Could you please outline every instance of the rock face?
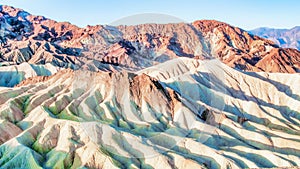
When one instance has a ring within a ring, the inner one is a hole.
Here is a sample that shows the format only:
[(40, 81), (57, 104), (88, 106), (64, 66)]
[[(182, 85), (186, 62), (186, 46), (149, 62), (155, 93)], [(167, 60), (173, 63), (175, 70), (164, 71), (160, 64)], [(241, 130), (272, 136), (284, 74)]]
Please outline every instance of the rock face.
[(251, 168), (294, 167), (300, 166), (300, 99), (299, 50), (280, 48), (271, 41), (250, 34), (245, 31), (221, 22), (208, 20), (196, 21), (190, 24), (185, 23), (173, 24), (148, 24), (133, 26), (90, 26), (80, 28), (68, 23), (61, 23), (39, 16), (34, 16), (22, 10), (7, 6), (1, 6), (1, 25), (5, 25), (0, 48), (0, 168), (161, 168)]
[(80, 167), (97, 168), (192, 168), (228, 168), (288, 167), (300, 165), (300, 144), (299, 129), (300, 109), (299, 74), (257, 73), (242, 73), (227, 66), (220, 62), (212, 60), (203, 61), (186, 58), (178, 58), (140, 71), (136, 73), (130, 73), (125, 71), (112, 73), (102, 71), (96, 72), (66, 69), (58, 72), (54, 75), (37, 81), (32, 78), (23, 81), (18, 87), (0, 90), (0, 131), (13, 130), (13, 134), (5, 132), (0, 137), (0, 168), (76, 168)]
[(264, 28), (259, 28), (249, 31), (251, 33), (258, 36), (269, 39), (273, 41), (278, 45), (285, 48), (292, 48), (300, 50), (300, 26), (297, 26), (290, 29), (282, 29)]
[[(296, 50), (286, 49), (279, 48), (276, 44), (268, 40), (252, 35), (245, 31), (222, 22), (208, 20), (196, 21), (190, 24), (186, 23), (172, 24), (146, 24), (134, 26), (88, 26), (85, 28), (80, 28), (65, 22), (58, 22), (39, 16), (32, 15), (22, 10), (6, 6), (1, 6), (1, 13), (7, 24), (11, 27), (11, 31), (6, 31), (4, 36), (8, 44), (0, 49), (1, 53), (0, 61), (8, 65), (26, 62), (33, 64), (40, 64), (51, 63), (56, 66), (75, 69), (84, 66), (94, 70), (102, 69), (107, 64), (124, 68), (128, 70), (139, 70), (171, 59), (180, 57), (201, 58), (218, 58), (223, 62), (233, 68), (248, 71), (254, 71), (277, 72), (292, 73), (299, 72), (300, 53)], [(272, 58), (275, 62), (269, 63), (268, 58)]]

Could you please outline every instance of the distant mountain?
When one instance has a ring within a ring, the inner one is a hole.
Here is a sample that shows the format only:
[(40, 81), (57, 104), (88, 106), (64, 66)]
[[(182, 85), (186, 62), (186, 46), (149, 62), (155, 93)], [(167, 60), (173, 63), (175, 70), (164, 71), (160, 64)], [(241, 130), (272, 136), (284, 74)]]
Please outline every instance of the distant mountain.
[(273, 41), (278, 45), (285, 48), (294, 48), (300, 50), (300, 26), (296, 26), (296, 27), (289, 29), (280, 29), (268, 28), (264, 27), (255, 29), (248, 32), (261, 37), (266, 38)]

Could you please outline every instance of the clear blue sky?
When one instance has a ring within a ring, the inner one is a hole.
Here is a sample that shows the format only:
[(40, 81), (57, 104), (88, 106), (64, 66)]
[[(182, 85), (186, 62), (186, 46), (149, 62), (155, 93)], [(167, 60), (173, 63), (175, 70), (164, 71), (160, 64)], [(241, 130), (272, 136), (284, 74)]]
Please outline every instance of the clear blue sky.
[(99, 0), (0, 0), (0, 4), (3, 4), (21, 8), (32, 14), (45, 16), (58, 21), (68, 21), (79, 26), (83, 27), (87, 25), (108, 24), (123, 17), (143, 13), (159, 13), (171, 15), (180, 18), (185, 21), (190, 22), (201, 19), (213, 19), (229, 23), (247, 30), (260, 27), (289, 28), (300, 25), (300, 0), (180, 0), (127, 0), (105, 0), (107, 1)]

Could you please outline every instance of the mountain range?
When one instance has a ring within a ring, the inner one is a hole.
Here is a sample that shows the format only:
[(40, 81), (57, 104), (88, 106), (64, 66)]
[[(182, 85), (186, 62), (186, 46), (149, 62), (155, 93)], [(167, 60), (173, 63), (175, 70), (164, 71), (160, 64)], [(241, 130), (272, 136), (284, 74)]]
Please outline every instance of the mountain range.
[[(250, 71), (258, 71), (292, 73), (299, 72), (299, 50), (280, 48), (273, 42), (250, 34), (246, 31), (218, 21), (208, 20), (196, 21), (190, 24), (183, 23), (175, 24), (146, 24), (134, 26), (119, 26), (115, 27), (106, 25), (88, 26), (85, 28), (81, 28), (66, 22), (57, 22), (41, 16), (34, 16), (20, 9), (16, 9), (8, 6), (2, 6), (2, 15), (6, 17), (6, 22), (10, 25), (11, 29), (5, 32), (7, 39), (7, 43), (5, 48), (1, 48), (1, 59), (2, 65), (14, 65), (26, 62), (32, 64), (41, 64), (50, 63), (56, 66), (75, 69), (79, 67), (86, 66), (94, 70), (102, 69), (108, 64), (135, 70), (151, 66), (173, 58), (183, 57), (198, 58), (218, 58), (224, 63), (235, 69)], [(273, 60), (271, 64), (269, 60)]]
[(278, 45), (285, 48), (294, 48), (300, 50), (300, 26), (296, 26), (290, 29), (277, 29), (264, 27), (255, 29), (250, 31), (250, 33), (261, 37), (266, 38), (273, 41), (274, 42)]
[(0, 9), (1, 36), (0, 61), (0, 168), (254, 168), (295, 167), (300, 166), (300, 53), (298, 49), (284, 48), (272, 41), (225, 23), (213, 20), (201, 20), (190, 23), (126, 25), (114, 26), (100, 25), (81, 28), (66, 22), (59, 22), (40, 16), (32, 15), (21, 9), (2, 5)]

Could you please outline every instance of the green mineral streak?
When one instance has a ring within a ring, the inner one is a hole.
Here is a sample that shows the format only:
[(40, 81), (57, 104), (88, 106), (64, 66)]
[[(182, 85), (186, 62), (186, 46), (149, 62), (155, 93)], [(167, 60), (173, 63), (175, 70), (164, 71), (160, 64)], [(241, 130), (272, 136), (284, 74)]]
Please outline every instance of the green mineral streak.
[(52, 150), (47, 155), (47, 159), (48, 159), (45, 164), (45, 167), (48, 168), (58, 169), (65, 168), (69, 168), (71, 167), (73, 162), (70, 154), (69, 154), (65, 152), (60, 151), (56, 151)]
[(64, 110), (60, 112), (61, 113), (57, 115), (58, 118), (63, 119), (74, 121), (80, 121), (79, 118), (71, 113), (68, 112), (70, 111), (68, 111), (64, 109)]

